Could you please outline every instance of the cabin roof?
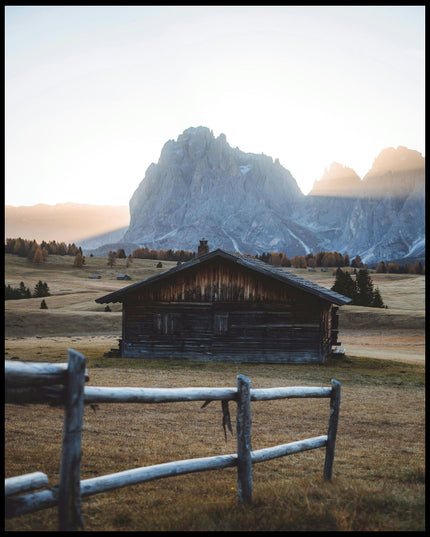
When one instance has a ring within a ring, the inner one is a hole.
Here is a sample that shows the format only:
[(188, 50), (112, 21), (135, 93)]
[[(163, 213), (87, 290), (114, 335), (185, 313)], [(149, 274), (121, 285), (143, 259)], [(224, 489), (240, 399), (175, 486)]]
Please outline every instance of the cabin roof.
[(103, 296), (95, 300), (98, 303), (122, 302), (127, 296), (143, 288), (165, 279), (177, 273), (185, 271), (202, 263), (217, 257), (220, 257), (234, 262), (241, 266), (264, 275), (318, 297), (329, 302), (340, 306), (350, 303), (351, 299), (289, 272), (273, 266), (251, 256), (242, 254), (229, 252), (221, 249), (217, 249), (189, 261), (130, 285), (126, 287)]

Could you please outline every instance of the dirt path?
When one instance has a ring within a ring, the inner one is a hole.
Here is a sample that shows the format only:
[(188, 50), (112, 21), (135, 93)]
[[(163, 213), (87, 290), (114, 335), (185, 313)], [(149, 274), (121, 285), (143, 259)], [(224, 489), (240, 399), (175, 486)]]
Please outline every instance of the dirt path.
[[(424, 363), (425, 357), (425, 333), (421, 330), (388, 331), (354, 330), (343, 330), (341, 336), (341, 348), (345, 349), (345, 355), (385, 359), (414, 363)], [(67, 361), (67, 348), (72, 348), (84, 354), (89, 350), (96, 347), (102, 352), (106, 352), (113, 348), (118, 348), (118, 336), (100, 336), (42, 337), (6, 337), (5, 342), (5, 359), (19, 358), (25, 360), (36, 360), (41, 355), (60, 361)]]
[(400, 361), (414, 363), (424, 363), (425, 359), (425, 333), (421, 330), (394, 330), (390, 331), (352, 330), (344, 330), (341, 334), (341, 347), (345, 349), (346, 354), (352, 356), (359, 356)]

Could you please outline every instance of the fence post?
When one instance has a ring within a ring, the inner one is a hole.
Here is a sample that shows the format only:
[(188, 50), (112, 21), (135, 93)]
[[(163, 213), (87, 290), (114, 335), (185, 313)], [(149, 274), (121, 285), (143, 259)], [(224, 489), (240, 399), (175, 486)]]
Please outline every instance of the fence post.
[(250, 502), (252, 499), (252, 471), (251, 448), (251, 407), (250, 380), (246, 377), (242, 375), (238, 375), (237, 380), (238, 399), (237, 400), (237, 451), (238, 459), (237, 463), (238, 471), (238, 494), (240, 502)]
[(340, 390), (341, 386), (339, 382), (333, 379), (331, 380), (332, 388), (330, 399), (330, 411), (326, 450), (323, 475), (324, 480), (331, 480), (333, 471), (335, 447), (339, 414), (340, 402)]
[(81, 442), (84, 400), (85, 366), (85, 357), (72, 349), (68, 349), (68, 359), (67, 380), (65, 386), (65, 403), (62, 450), (58, 499), (58, 519), (59, 531), (76, 531), (79, 527), (83, 528), (83, 522), (81, 510), (80, 478)]

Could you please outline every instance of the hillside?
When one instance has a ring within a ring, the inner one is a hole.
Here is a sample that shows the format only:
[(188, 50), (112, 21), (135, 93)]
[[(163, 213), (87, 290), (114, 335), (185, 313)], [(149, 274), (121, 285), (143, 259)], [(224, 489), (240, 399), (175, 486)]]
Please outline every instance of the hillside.
[[(17, 288), (22, 280), (32, 291), (39, 280), (46, 281), (52, 295), (46, 298), (47, 310), (40, 310), (40, 298), (5, 301), (5, 339), (26, 338), (30, 347), (35, 344), (34, 338), (60, 338), (75, 337), (83, 339), (90, 337), (107, 338), (107, 350), (116, 345), (121, 333), (121, 304), (110, 304), (111, 312), (104, 312), (104, 306), (96, 303), (96, 298), (174, 266), (176, 262), (163, 262), (163, 268), (157, 268), (158, 260), (134, 259), (130, 267), (126, 267), (126, 260), (120, 258), (112, 269), (104, 257), (86, 257), (86, 265), (82, 268), (73, 267), (73, 257), (50, 255), (46, 264), (38, 267), (21, 257), (5, 254), (5, 282)], [(425, 277), (420, 275), (400, 274), (372, 274), (372, 280), (381, 293), (384, 302), (390, 309), (381, 309), (352, 306), (343, 306), (339, 311), (340, 327), (340, 340), (349, 353), (374, 357), (410, 360), (424, 360), (425, 302)], [(333, 272), (309, 272), (304, 269), (285, 269), (330, 289), (334, 282)], [(116, 275), (125, 273), (131, 276), (131, 281), (116, 280)], [(89, 279), (94, 274), (100, 275), (101, 279)]]
[(129, 208), (125, 206), (104, 206), (70, 203), (52, 205), (40, 204), (32, 206), (5, 206), (5, 238), (22, 238), (39, 242), (52, 240), (69, 243), (82, 243), (94, 236), (105, 235), (99, 239), (105, 242), (112, 242), (122, 237), (129, 222)]

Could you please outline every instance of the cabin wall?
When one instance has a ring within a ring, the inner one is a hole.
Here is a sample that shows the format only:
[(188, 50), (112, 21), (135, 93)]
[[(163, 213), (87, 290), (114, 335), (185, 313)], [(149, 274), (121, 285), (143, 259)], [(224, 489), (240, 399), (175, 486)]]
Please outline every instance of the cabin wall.
[(195, 360), (274, 363), (278, 362), (293, 363), (324, 362), (330, 351), (330, 326), (331, 322), (330, 305), (314, 299), (301, 304), (262, 303), (189, 303), (145, 302), (124, 304), (123, 317), (122, 356), (141, 358), (169, 358)]

